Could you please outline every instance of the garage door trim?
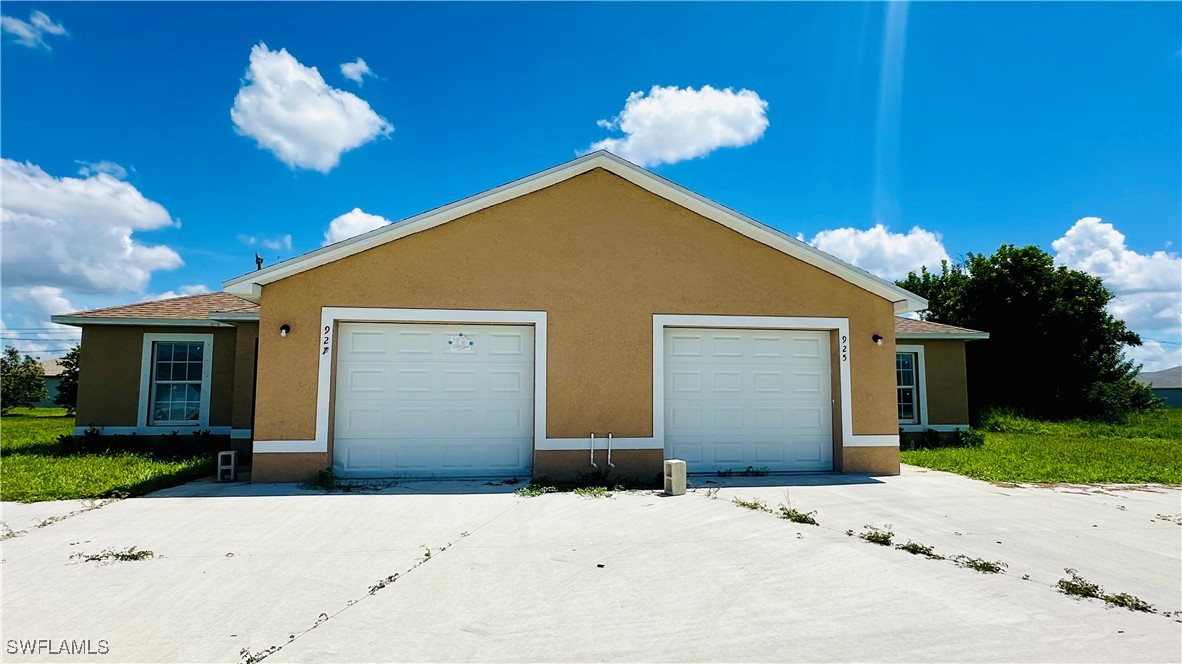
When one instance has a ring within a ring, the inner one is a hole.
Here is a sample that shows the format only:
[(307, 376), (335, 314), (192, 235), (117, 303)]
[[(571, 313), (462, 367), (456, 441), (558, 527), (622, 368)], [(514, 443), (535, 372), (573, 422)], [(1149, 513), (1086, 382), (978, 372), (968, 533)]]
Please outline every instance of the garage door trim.
[[(509, 324), (534, 326), (534, 419), (533, 432), (536, 450), (546, 436), (546, 365), (547, 313), (542, 311), (518, 311), (330, 307), (322, 307), (318, 349), (319, 367), (317, 389), (316, 438), (312, 441), (281, 441), (292, 447), (291, 451), (328, 453), (331, 385), (333, 380), (333, 351), (339, 322), (406, 323)], [(267, 452), (290, 451), (283, 449), (266, 449)]]
[(665, 328), (759, 329), (835, 331), (837, 335), (838, 365), (841, 401), (840, 426), (843, 447), (870, 446), (898, 446), (898, 434), (872, 434), (854, 435), (853, 431), (851, 378), (850, 363), (849, 318), (749, 316), (654, 314), (653, 319), (653, 400), (652, 407), (654, 440), (665, 443), (665, 343)]

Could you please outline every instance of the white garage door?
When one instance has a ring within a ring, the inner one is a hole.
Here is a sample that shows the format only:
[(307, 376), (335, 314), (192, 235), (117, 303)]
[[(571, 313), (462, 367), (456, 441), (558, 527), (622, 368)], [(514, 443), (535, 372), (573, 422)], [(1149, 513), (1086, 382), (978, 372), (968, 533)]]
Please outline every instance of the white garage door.
[(686, 460), (689, 472), (741, 471), (749, 466), (776, 471), (806, 471), (829, 470), (833, 468), (830, 333), (818, 331), (701, 329), (666, 328), (664, 342), (665, 444), (668, 456)]
[(334, 471), (344, 477), (492, 477), (528, 474), (532, 464), (533, 438), (533, 328), (528, 326), (343, 323), (339, 329), (335, 378)]

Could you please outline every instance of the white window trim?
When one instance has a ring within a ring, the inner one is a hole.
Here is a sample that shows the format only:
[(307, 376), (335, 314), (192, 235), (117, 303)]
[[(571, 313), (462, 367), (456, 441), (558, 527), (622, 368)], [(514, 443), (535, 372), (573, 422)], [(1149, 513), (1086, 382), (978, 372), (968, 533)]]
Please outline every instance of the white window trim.
[(918, 417), (916, 422), (908, 423), (899, 423), (904, 430), (926, 430), (929, 421), (927, 400), (926, 367), (923, 345), (900, 345), (896, 344), (896, 353), (914, 353), (916, 357), (916, 387), (918, 394), (915, 405), (918, 410)]
[[(757, 329), (793, 329), (837, 331), (839, 345), (849, 343), (849, 322), (847, 318), (746, 316), (708, 315), (669, 315), (655, 314), (653, 318), (653, 423), (654, 440), (660, 441), (660, 449), (665, 449), (664, 418), (664, 332), (667, 327)], [(841, 419), (842, 447), (899, 446), (899, 434), (854, 434), (852, 420), (852, 395), (850, 369), (853, 351), (847, 348), (845, 353), (839, 346), (838, 352), (841, 404)]]
[[(144, 333), (143, 338), (139, 406), (136, 431), (148, 433), (166, 433), (177, 430), (207, 429), (209, 424), (210, 398), (212, 390), (212, 364), (214, 348), (214, 334), (166, 333)], [(153, 348), (155, 342), (202, 342), (206, 345), (203, 351), (202, 372), (202, 388), (199, 419), (197, 423), (159, 425), (151, 424), (149, 415), (153, 380)]]

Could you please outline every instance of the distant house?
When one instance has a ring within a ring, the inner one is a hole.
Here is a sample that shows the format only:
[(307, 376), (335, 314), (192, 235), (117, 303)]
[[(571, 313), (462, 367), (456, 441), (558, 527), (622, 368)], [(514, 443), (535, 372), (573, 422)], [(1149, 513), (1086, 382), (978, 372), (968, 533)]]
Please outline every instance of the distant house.
[(40, 360), (40, 362), (43, 372), (46, 390), (48, 394), (47, 399), (37, 404), (39, 406), (53, 406), (56, 398), (64, 369), (59, 360), (54, 359)]
[(1139, 374), (1136, 379), (1140, 382), (1151, 386), (1155, 395), (1163, 400), (1166, 407), (1182, 407), (1182, 365), (1160, 371), (1143, 373)]

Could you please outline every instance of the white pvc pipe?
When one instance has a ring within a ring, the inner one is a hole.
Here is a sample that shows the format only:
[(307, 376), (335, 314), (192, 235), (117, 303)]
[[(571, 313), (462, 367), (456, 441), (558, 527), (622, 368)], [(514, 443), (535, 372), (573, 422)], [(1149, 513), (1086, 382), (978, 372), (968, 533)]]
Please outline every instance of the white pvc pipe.
[(598, 465), (594, 461), (595, 435), (593, 432), (590, 435), (590, 465), (594, 468), (599, 469)]
[(607, 460), (606, 464), (610, 469), (615, 467), (611, 460), (611, 456), (613, 435), (610, 431), (608, 434), (607, 453)]

